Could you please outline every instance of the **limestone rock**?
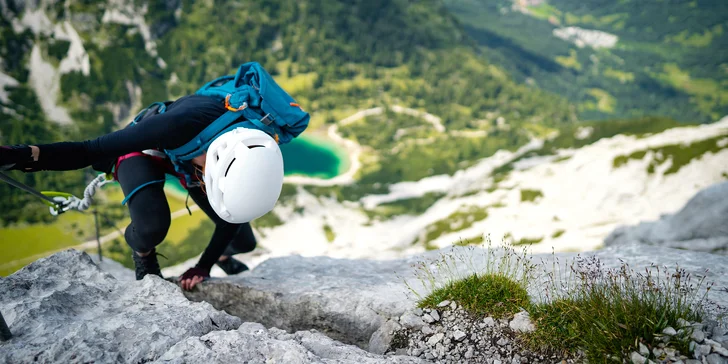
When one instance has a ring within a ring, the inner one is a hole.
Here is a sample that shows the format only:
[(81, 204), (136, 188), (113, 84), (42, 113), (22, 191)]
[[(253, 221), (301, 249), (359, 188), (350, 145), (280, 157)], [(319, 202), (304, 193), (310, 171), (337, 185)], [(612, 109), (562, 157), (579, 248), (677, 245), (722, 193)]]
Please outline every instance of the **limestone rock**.
[(244, 323), (237, 331), (215, 331), (200, 337), (191, 337), (175, 345), (166, 352), (156, 363), (172, 363), (176, 364), (191, 363), (271, 363), (294, 364), (318, 363), (405, 364), (424, 363), (420, 359), (402, 356), (381, 356), (370, 353), (351, 345), (344, 345), (331, 339), (320, 333), (306, 331), (290, 334), (278, 329), (267, 329), (258, 323)]
[(516, 314), (515, 313), (513, 320), (509, 322), (509, 327), (514, 331), (527, 333), (535, 330), (535, 326), (533, 324), (530, 319), (529, 313), (525, 311), (522, 311)]
[(37, 261), (8, 277), (0, 279), (0, 308), (14, 336), (10, 341), (0, 343), (0, 362), (16, 363), (35, 362), (111, 362), (134, 363), (155, 360), (178, 342), (192, 336), (202, 336), (214, 330), (228, 330), (240, 327), (241, 319), (217, 310), (207, 303), (196, 303), (188, 301), (177, 286), (152, 275), (141, 281), (120, 282), (110, 274), (102, 272), (85, 253), (68, 250)]
[(728, 254), (728, 231), (725, 227), (728, 214), (728, 182), (723, 182), (707, 188), (696, 194), (678, 213), (663, 216), (659, 220), (651, 222), (643, 222), (635, 226), (621, 227), (612, 232), (605, 240), (605, 246), (641, 244), (657, 245), (667, 247), (724, 254)]
[(402, 328), (398, 323), (393, 320), (390, 320), (380, 327), (371, 337), (368, 350), (369, 351), (376, 354), (384, 354), (390, 347), (393, 338), (393, 334), (398, 330)]
[(407, 291), (395, 272), (407, 272), (412, 260), (381, 261), (336, 259), (327, 257), (313, 257), (290, 256), (266, 260), (252, 271), (220, 279), (214, 278), (198, 286), (194, 291), (184, 293), (194, 301), (206, 301), (246, 321), (258, 322), (267, 327), (275, 327), (289, 331), (315, 329), (327, 332), (329, 337), (367, 349), (372, 335), (388, 320), (399, 317), (408, 309), (414, 307), (414, 299), (407, 297)]

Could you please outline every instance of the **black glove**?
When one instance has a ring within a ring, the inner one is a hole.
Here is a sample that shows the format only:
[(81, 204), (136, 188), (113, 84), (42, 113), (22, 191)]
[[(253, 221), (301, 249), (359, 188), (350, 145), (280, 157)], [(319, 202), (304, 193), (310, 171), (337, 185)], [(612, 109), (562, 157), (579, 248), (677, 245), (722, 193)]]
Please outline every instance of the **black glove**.
[(24, 170), (29, 167), (34, 162), (32, 154), (32, 149), (27, 145), (16, 145), (12, 146), (0, 146), (0, 169), (5, 169)]

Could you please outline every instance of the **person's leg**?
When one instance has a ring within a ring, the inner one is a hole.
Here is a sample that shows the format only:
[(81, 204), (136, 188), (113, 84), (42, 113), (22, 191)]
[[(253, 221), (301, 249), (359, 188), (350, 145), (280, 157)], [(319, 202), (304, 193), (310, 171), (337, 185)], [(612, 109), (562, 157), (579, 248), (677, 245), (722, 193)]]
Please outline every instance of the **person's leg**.
[(117, 178), (124, 194), (128, 199), (127, 203), (132, 221), (128, 226), (125, 232), (125, 239), (134, 252), (133, 256), (137, 269), (137, 279), (141, 279), (145, 274), (154, 274), (161, 277), (161, 271), (157, 261), (155, 247), (163, 241), (167, 234), (171, 221), (169, 206), (163, 189), (165, 174), (154, 161), (147, 157), (141, 156), (136, 156), (123, 160), (119, 165), (117, 171)]

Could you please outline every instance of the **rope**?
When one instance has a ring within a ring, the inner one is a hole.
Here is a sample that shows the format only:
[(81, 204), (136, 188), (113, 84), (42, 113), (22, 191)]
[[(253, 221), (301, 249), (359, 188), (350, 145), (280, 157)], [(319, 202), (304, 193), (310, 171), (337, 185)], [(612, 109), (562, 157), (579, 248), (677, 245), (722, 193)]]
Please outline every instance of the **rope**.
[(56, 216), (66, 211), (74, 209), (80, 211), (84, 211), (88, 209), (93, 202), (93, 198), (99, 188), (104, 185), (112, 181), (108, 180), (105, 174), (100, 174), (90, 182), (86, 187), (84, 191), (83, 199), (79, 199), (78, 197), (70, 195), (71, 196), (56, 196), (52, 198), (57, 204), (57, 206), (51, 206), (50, 211), (51, 215)]

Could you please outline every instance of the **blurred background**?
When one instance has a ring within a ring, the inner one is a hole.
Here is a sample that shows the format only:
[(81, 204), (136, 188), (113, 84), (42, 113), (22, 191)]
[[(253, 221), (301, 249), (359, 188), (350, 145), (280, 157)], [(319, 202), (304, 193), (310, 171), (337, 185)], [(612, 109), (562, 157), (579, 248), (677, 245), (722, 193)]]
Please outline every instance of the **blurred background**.
[[(535, 252), (595, 250), (601, 248), (613, 230), (677, 212), (698, 192), (728, 179), (728, 119), (721, 120), (728, 112), (728, 2), (709, 0), (662, 1), (658, 0), (269, 0), (265, 1), (181, 0), (0, 0), (0, 145), (90, 139), (127, 125), (137, 112), (154, 101), (174, 100), (251, 60), (261, 63), (312, 117), (310, 126), (297, 140), (283, 147), (287, 178), (277, 208), (252, 223), (260, 245), (241, 259), (252, 266), (269, 257), (293, 254), (356, 258), (389, 259), (456, 244), (507, 243), (529, 247)], [(70, 246), (97, 254), (93, 214), (72, 212), (54, 218), (38, 199), (6, 184), (0, 184), (0, 276), (8, 275), (32, 261)], [(214, 226), (199, 209), (187, 214), (184, 189), (170, 180), (166, 187), (174, 220), (165, 242), (158, 248), (166, 274), (182, 273), (206, 247)], [(132, 267), (131, 253), (119, 232), (130, 222), (119, 186), (106, 185), (94, 207), (99, 213), (104, 256)], [(40, 190), (59, 190), (79, 195), (96, 173), (90, 169), (65, 172), (11, 173), (12, 177)], [(725, 245), (706, 250), (726, 254)]]

